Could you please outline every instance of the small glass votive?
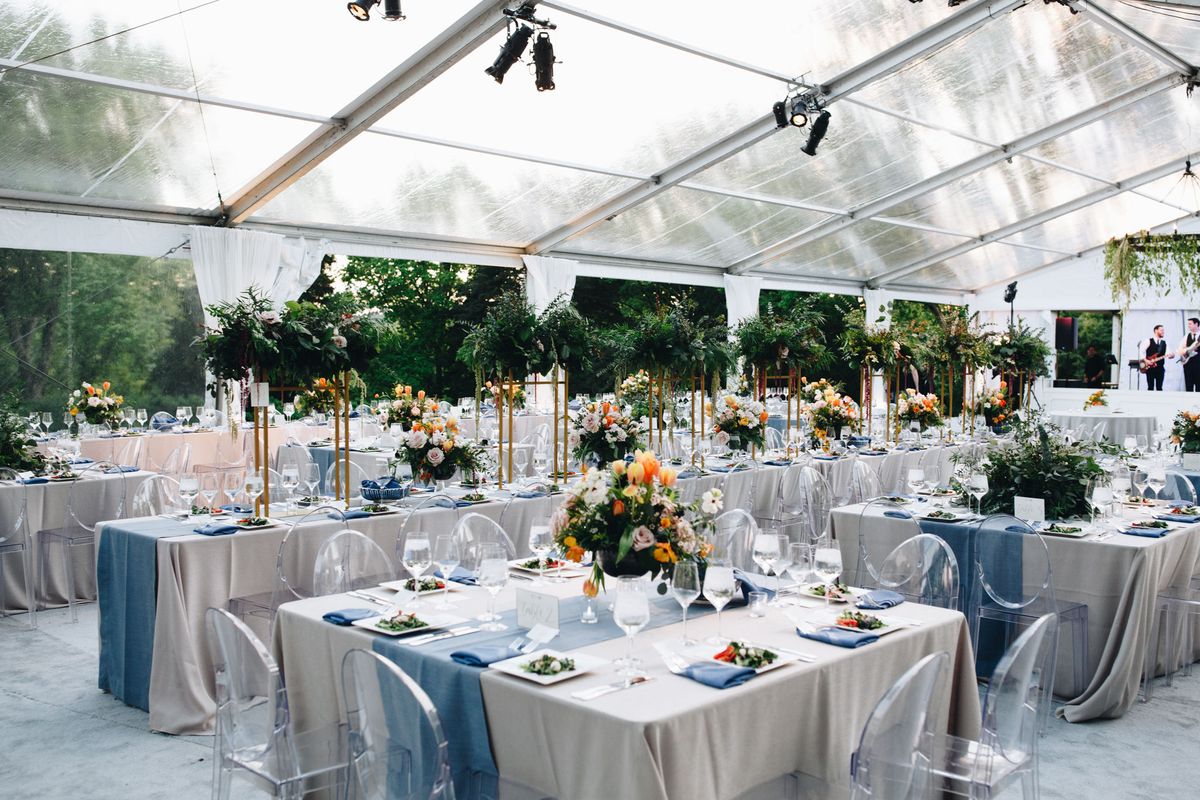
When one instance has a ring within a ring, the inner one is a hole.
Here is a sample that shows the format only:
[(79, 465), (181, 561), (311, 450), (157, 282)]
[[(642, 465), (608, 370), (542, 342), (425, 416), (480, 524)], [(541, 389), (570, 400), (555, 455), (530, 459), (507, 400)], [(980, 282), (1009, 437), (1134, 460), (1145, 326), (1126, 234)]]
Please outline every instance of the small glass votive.
[(749, 613), (752, 618), (760, 618), (766, 616), (768, 609), (768, 602), (769, 596), (767, 592), (759, 591), (754, 591), (749, 593)]

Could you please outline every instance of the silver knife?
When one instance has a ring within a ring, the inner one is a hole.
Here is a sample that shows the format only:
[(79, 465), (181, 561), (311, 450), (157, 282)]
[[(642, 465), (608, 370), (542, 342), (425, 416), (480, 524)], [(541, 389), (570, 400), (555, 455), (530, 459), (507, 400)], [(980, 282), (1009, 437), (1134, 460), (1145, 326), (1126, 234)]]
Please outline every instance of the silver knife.
[(430, 634), (426, 636), (406, 641), (405, 643), (414, 647), (471, 633), (478, 631), (479, 627), (463, 627), (436, 634)]
[(348, 595), (357, 599), (365, 600), (383, 606), (390, 606), (394, 604), (380, 597), (363, 592), (356, 591), (352, 591), (348, 593)]
[(654, 678), (647, 676), (636, 676), (625, 680), (573, 693), (572, 697), (581, 700), (591, 700), (638, 685), (652, 681)]

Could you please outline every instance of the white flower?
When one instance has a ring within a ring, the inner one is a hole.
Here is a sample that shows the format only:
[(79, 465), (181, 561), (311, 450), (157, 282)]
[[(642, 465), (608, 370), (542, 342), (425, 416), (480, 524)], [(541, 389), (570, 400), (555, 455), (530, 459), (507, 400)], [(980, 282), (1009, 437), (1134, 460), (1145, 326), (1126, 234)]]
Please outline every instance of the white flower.
[(407, 439), (407, 446), (412, 449), (421, 449), (426, 445), (428, 438), (424, 432), (419, 430), (413, 430), (409, 432)]
[(701, 501), (701, 511), (710, 516), (718, 514), (723, 509), (723, 492), (719, 489), (714, 488), (706, 491), (702, 496)]
[(413, 417), (420, 417), (422, 413), (420, 406), (416, 404), (411, 406), (410, 415)]
[(581, 421), (581, 426), (587, 433), (594, 433), (599, 430), (600, 424), (599, 416), (593, 412), (588, 414), (584, 415)]
[(332, 338), (332, 343), (336, 346), (340, 348), (346, 348), (348, 343), (346, 337), (339, 334), (335, 334)]
[(274, 311), (266, 311), (259, 314), (260, 321), (266, 324), (276, 324), (280, 322), (281, 318), (278, 312)]
[(675, 531), (676, 543), (676, 548), (681, 552), (685, 554), (691, 555), (695, 554), (698, 548), (699, 542), (689, 521), (680, 517), (676, 522)]
[(436, 467), (444, 461), (445, 457), (445, 453), (440, 448), (434, 447), (429, 450), (426, 455), (426, 458), (431, 465)]
[(633, 531), (632, 540), (632, 549), (635, 551), (641, 551), (653, 546), (656, 540), (653, 534), (647, 526), (640, 526)]
[(571, 430), (568, 436), (568, 446), (572, 449), (578, 447), (580, 440), (580, 433), (576, 430)]
[(716, 433), (714, 437), (715, 443), (719, 446), (725, 446), (730, 441), (730, 436), (728, 432), (721, 430)]
[(99, 406), (100, 402), (100, 398), (96, 396), (89, 397), (87, 402), (90, 407), (95, 407)]
[(76, 398), (81, 396), (81, 390), (77, 389), (76, 389), (73, 394)]
[(429, 443), (436, 447), (441, 447), (446, 443), (447, 437), (442, 431), (435, 431), (429, 438)]
[(590, 505), (595, 505), (601, 503), (604, 499), (607, 493), (607, 487), (603, 485), (594, 485), (586, 488), (582, 496), (583, 500)]

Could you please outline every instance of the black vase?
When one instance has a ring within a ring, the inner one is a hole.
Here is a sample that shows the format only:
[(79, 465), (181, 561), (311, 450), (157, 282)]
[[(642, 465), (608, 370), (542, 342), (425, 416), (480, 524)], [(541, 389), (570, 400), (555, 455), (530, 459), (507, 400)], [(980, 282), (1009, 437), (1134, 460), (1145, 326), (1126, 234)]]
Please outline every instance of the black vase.
[(606, 575), (617, 577), (627, 575), (640, 576), (648, 572), (657, 577), (661, 564), (653, 559), (652, 548), (644, 551), (628, 553), (625, 558), (618, 560), (616, 551), (599, 551), (597, 555), (602, 570)]

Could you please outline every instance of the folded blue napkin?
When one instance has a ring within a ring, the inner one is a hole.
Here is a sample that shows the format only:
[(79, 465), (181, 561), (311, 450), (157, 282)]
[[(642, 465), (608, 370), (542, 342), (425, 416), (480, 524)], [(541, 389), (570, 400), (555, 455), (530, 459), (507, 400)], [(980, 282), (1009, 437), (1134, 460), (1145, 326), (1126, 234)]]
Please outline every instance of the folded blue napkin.
[(789, 460), (766, 460), (763, 465), (772, 466), (789, 466), (792, 462)]
[(833, 455), (818, 454), (820, 455), (814, 455), (813, 458), (817, 460), (828, 461), (836, 460), (840, 457)]
[(21, 479), (20, 483), (27, 485), (44, 484), (49, 482), (48, 478), (42, 477), (33, 477), (29, 478)]
[(700, 474), (696, 471), (692, 470), (684, 470), (677, 474), (677, 479), (691, 479), (696, 477)]
[(823, 627), (810, 631), (797, 628), (797, 632), (801, 637), (840, 647), (855, 648), (877, 641), (880, 637), (872, 632), (854, 630), (846, 628), (830, 627)]
[(134, 465), (122, 465), (118, 467), (116, 471), (124, 473), (136, 472), (140, 471), (140, 468)]
[(857, 447), (869, 446), (871, 442), (870, 437), (866, 436), (850, 436), (848, 439), (848, 446)]
[(237, 526), (223, 523), (213, 522), (198, 528), (194, 529), (194, 533), (209, 536), (218, 536), (236, 533), (239, 529)]
[(379, 611), (366, 608), (348, 608), (344, 609), (331, 611), (323, 615), (323, 619), (336, 625), (347, 626), (357, 620), (364, 619), (380, 615)]
[(358, 411), (352, 411), (349, 416), (352, 419), (358, 418), (360, 416)]
[(532, 491), (522, 490), (514, 493), (514, 497), (524, 499), (532, 499), (546, 497), (547, 493), (543, 491)]
[(1169, 513), (1155, 515), (1155, 519), (1166, 521), (1170, 521), (1190, 523), (1200, 522), (1200, 515), (1173, 514)]
[(68, 463), (75, 465), (81, 465), (95, 463), (92, 459), (84, 457), (71, 458)]
[(253, 508), (235, 503), (221, 505), (219, 509), (235, 514), (246, 514), (253, 513)]
[[(461, 566), (456, 566), (450, 575), (449, 580), (463, 585), (474, 586), (478, 585), (477, 579), (473, 572)], [(435, 577), (443, 577), (440, 569), (436, 569), (434, 573)]]
[(883, 516), (898, 519), (912, 519), (912, 514), (906, 510), (900, 509), (888, 509), (883, 512)]
[(903, 596), (894, 591), (883, 589), (877, 589), (860, 596), (856, 604), (858, 608), (868, 610), (875, 610), (891, 608), (901, 604), (905, 601)]
[(178, 419), (172, 416), (165, 418), (161, 418), (151, 421), (151, 427), (155, 430), (161, 430), (168, 429), (178, 424)]
[(344, 511), (340, 513), (331, 512), (327, 514), (327, 518), (338, 520), (344, 519), (347, 520), (367, 518), (372, 515), (368, 512), (356, 509)]
[(1029, 532), (1030, 528), (1024, 526), (1018, 525), (1010, 525), (1005, 527), (1005, 532), (1016, 533), (1025, 533)]
[(576, 410), (581, 409), (582, 405), (579, 401), (575, 400), (568, 401), (568, 408), (571, 410)]
[(1123, 534), (1148, 538), (1161, 538), (1166, 535), (1169, 531), (1165, 529), (1131, 528), (1122, 530)]
[(738, 582), (743, 594), (744, 602), (749, 603), (749, 594), (752, 592), (763, 592), (773, 599), (776, 593), (775, 590), (767, 588), (757, 581), (764, 576), (754, 575), (747, 573), (740, 569), (734, 568), (733, 573), (735, 578)]
[(452, 660), (462, 665), (477, 667), (485, 667), (495, 662), (512, 657), (516, 654), (505, 645), (492, 645), (483, 644), (458, 650), (449, 655)]
[(680, 674), (708, 686), (719, 689), (724, 689), (739, 686), (752, 678), (758, 673), (752, 668), (713, 662), (700, 662), (689, 665)]

